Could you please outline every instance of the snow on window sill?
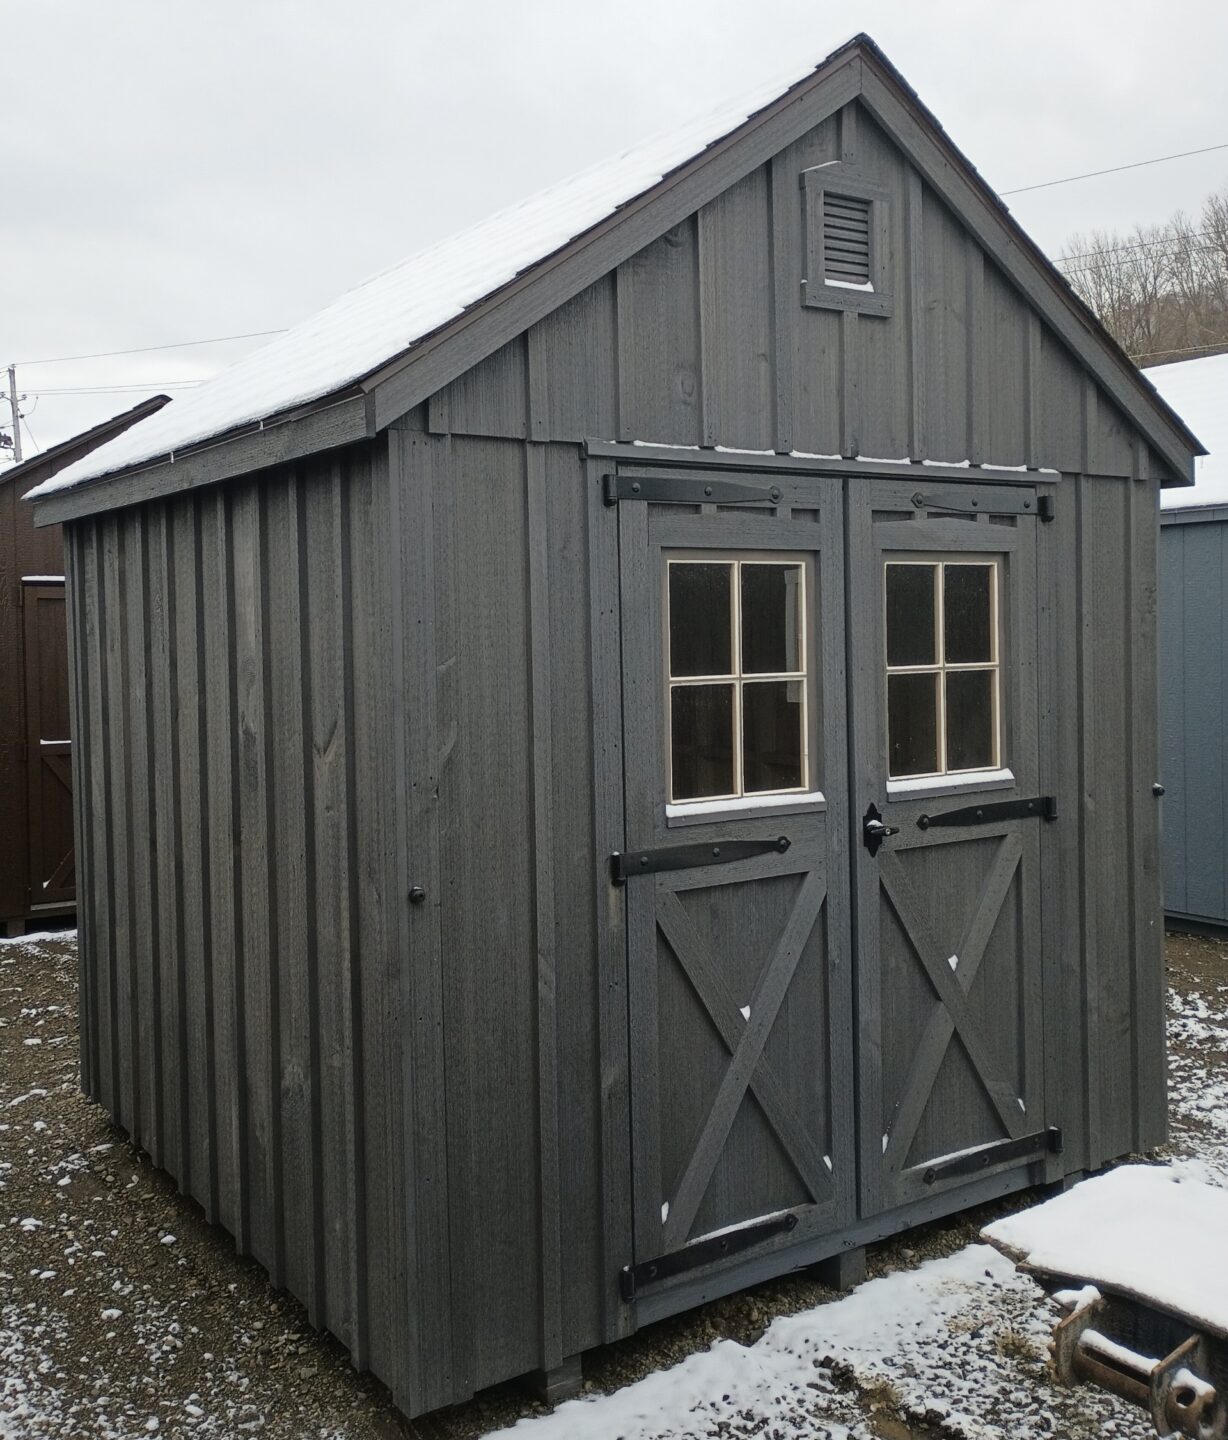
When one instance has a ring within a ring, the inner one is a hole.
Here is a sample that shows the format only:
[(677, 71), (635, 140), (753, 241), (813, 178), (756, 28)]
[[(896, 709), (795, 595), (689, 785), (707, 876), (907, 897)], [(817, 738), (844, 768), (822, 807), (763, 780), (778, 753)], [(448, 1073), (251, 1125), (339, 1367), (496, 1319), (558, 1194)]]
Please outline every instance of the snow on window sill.
[(887, 780), (886, 787), (888, 799), (904, 799), (953, 795), (982, 790), (1008, 788), (1016, 783), (1013, 772), (1007, 768), (978, 770), (945, 775)]
[(826, 805), (825, 796), (820, 790), (791, 794), (772, 794), (738, 798), (666, 804), (666, 823), (672, 826), (707, 822), (744, 815), (763, 815), (784, 814), (803, 811), (822, 811)]

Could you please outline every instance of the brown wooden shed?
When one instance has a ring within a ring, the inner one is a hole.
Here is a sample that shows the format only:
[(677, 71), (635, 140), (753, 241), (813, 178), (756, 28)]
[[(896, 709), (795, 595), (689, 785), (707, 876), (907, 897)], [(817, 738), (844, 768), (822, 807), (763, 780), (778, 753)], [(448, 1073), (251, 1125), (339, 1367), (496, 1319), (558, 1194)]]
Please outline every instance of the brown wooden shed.
[(60, 526), (36, 528), (30, 507), (21, 503), (21, 495), (164, 405), (168, 397), (157, 396), (34, 457), (0, 471), (0, 931), (12, 935), (49, 918), (72, 914), (75, 904), (67, 643), (64, 604), (63, 546)]
[(1155, 588), (1159, 486), (1187, 483), (1197, 444), (1040, 253), (872, 42), (860, 37), (797, 82), (683, 127), (389, 270), (37, 491), (38, 520), (66, 525), (77, 751), (85, 1088), (414, 1415), (525, 1371), (565, 1384), (580, 1352), (707, 1298), (818, 1261), (848, 1279), (867, 1240), (1162, 1141), (1166, 1106), (1156, 800)]

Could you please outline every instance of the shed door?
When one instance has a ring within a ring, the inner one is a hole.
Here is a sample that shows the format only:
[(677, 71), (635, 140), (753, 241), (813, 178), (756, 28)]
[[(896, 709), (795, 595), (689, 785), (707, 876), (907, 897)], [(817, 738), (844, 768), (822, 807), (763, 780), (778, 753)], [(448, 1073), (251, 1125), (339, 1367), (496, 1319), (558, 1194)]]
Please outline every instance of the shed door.
[(845, 732), (842, 518), (840, 483), (743, 478), (736, 483), (646, 472), (618, 476), (620, 554), (627, 852), (615, 862), (625, 887), (628, 934), (635, 1265), (624, 1274), (625, 1285), (661, 1282), (841, 1226), (855, 1206)]
[(935, 483), (849, 483), (849, 555), (851, 631), (855, 911), (858, 954), (860, 1140), (863, 1213), (870, 1214), (1042, 1160), (1056, 1138), (1047, 1134), (1041, 1059), (1040, 839), (1052, 799), (1040, 793), (1038, 731), (1037, 495), (1031, 489)]
[(30, 908), (72, 904), (75, 891), (71, 754), (69, 726), (67, 638), (63, 581), (30, 581), (23, 585), (25, 680), (27, 716), (27, 748)]

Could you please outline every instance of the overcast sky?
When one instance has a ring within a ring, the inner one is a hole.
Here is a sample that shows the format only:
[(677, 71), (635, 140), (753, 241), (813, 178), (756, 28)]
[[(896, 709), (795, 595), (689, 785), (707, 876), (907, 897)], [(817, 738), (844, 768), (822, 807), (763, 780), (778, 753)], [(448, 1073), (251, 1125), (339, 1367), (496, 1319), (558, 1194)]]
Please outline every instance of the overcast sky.
[[(0, 7), (4, 57), (0, 73), (0, 364), (15, 361), (35, 448), (47, 446), (159, 389), (211, 374), (256, 341), (36, 366), (35, 360), (273, 329), (294, 323), (367, 275), (525, 194), (778, 73), (794, 72), (862, 29), (878, 42), (990, 183), (1001, 190), (1228, 141), (1228, 5), (1222, 0), (1073, 0), (1003, 4), (957, 0), (872, 0), (844, 7), (804, 0), (543, 0), (539, 3), (374, 1), (328, 6), (312, 0), (143, 0), (10, 0)], [(1228, 150), (1010, 198), (1014, 214), (1050, 254), (1074, 231), (1162, 220), (1228, 183)], [(123, 385), (141, 388), (80, 396), (55, 391)]]

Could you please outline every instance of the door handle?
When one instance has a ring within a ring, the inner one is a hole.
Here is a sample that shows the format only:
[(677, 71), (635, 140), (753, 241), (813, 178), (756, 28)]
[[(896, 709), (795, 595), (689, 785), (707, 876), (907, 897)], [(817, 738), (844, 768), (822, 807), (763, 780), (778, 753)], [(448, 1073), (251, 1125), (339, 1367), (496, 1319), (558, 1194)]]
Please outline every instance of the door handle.
[(875, 856), (885, 838), (899, 833), (899, 827), (890, 826), (885, 823), (876, 805), (872, 801), (863, 817), (862, 826), (863, 842), (870, 855)]

